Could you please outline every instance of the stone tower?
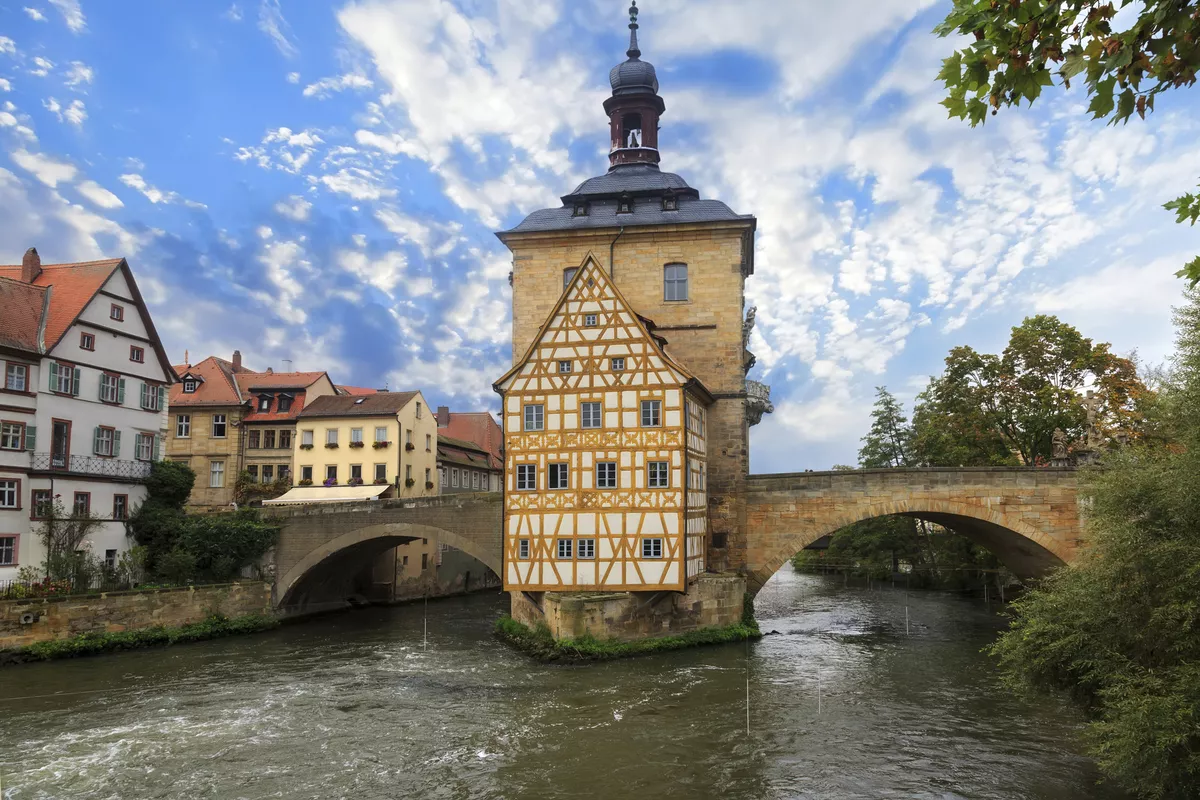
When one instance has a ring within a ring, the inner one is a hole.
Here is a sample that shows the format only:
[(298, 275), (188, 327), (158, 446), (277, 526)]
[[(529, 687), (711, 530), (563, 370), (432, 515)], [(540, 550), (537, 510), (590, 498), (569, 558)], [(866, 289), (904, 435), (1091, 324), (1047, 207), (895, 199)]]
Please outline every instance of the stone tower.
[(746, 348), (744, 282), (754, 271), (755, 217), (737, 214), (721, 201), (705, 199), (680, 176), (660, 170), (659, 121), (665, 110), (654, 66), (642, 60), (637, 38), (637, 5), (630, 8), (630, 45), (626, 59), (610, 71), (612, 94), (603, 104), (610, 126), (610, 166), (605, 174), (587, 180), (562, 198), (562, 206), (535, 211), (513, 229), (496, 234), (513, 253), (513, 360), (521, 358), (555, 307), (570, 279), (590, 255), (603, 267), (637, 314), (653, 323), (654, 333), (667, 341), (666, 352), (700, 380), (716, 400), (708, 414), (709, 571), (738, 569), (745, 561), (743, 485), (748, 469), (748, 427), (763, 411), (748, 394), (746, 375), (754, 358)]

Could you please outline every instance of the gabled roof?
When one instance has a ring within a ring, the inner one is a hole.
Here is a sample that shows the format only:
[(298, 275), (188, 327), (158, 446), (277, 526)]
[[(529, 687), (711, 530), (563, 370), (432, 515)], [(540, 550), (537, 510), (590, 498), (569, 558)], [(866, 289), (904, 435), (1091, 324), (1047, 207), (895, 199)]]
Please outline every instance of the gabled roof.
[(449, 425), (443, 427), (439, 425), (438, 432), (439, 440), (466, 442), (488, 453), (498, 469), (502, 464), (503, 433), (495, 419), (489, 412), (449, 412)]
[(305, 389), (318, 381), (322, 377), (328, 377), (326, 372), (238, 372), (235, 378), (244, 397), (261, 390), (268, 390)]
[[(168, 381), (175, 380), (171, 365), (155, 329), (150, 315), (126, 260), (122, 258), (86, 262), (40, 265), (40, 272), (31, 285), (50, 288), (48, 312), (45, 316), (44, 353), (52, 351), (99, 291), (118, 269), (122, 270), (136, 305), (146, 326), (149, 339)], [(22, 265), (0, 265), (0, 277), (19, 282), (22, 274)]]
[(171, 385), (169, 393), (169, 406), (235, 406), (243, 403), (244, 399), (236, 384), (234, 377), (233, 364), (226, 360), (211, 356), (196, 364), (175, 365), (174, 369), (177, 375), (191, 374), (202, 380), (194, 393), (184, 393), (182, 383)]
[(40, 355), (44, 347), (44, 327), (47, 315), (48, 288), (0, 277), (0, 309), (4, 310), (0, 317), (0, 347), (9, 348)]
[(338, 394), (351, 395), (359, 396), (378, 393), (380, 391), (372, 388), (342, 385), (335, 385), (335, 389)]
[(634, 310), (615, 283), (610, 279), (593, 254), (589, 252), (535, 336), (524, 354), (513, 367), (493, 384), (493, 390), (503, 396), (507, 384), (518, 375), (534, 355), (566, 303), (577, 301), (579, 288), (583, 286), (585, 280), (595, 281), (601, 289), (610, 289), (616, 299), (618, 310), (624, 310), (630, 318), (631, 323), (650, 345), (654, 352), (668, 367), (680, 376), (680, 383), (686, 387), (695, 389), (711, 403), (712, 393), (687, 369), (669, 355), (664, 348), (666, 340), (650, 331), (653, 325)]
[(406, 392), (379, 392), (372, 394), (359, 396), (347, 395), (325, 395), (312, 400), (300, 414), (301, 418), (357, 416), (386, 416), (396, 414), (418, 395), (416, 390)]
[(502, 462), (496, 460), (484, 449), (475, 443), (448, 437), (439, 433), (437, 441), (437, 454), (440, 461), (464, 465), (487, 470), (502, 470)]

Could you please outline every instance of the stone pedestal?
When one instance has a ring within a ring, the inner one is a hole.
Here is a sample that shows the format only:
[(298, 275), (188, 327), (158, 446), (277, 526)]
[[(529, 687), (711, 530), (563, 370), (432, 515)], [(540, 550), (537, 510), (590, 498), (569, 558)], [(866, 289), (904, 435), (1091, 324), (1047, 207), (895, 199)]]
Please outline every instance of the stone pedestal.
[(741, 621), (746, 580), (738, 575), (704, 574), (683, 594), (675, 592), (617, 593), (511, 593), (511, 617), (532, 628), (545, 622), (555, 639), (571, 639), (589, 635), (597, 639), (614, 639), (629, 641), (673, 635), (705, 628), (730, 626)]

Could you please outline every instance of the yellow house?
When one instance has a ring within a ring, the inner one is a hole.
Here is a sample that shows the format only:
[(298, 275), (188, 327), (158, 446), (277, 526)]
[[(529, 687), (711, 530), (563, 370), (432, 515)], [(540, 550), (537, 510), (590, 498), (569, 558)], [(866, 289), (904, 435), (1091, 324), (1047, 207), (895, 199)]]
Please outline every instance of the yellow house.
[(325, 499), (367, 499), (371, 497), (419, 497), (437, 494), (436, 470), (437, 420), (419, 391), (405, 392), (383, 392), (366, 395), (336, 395), (319, 397), (306, 405), (298, 417), (293, 462), (297, 487), (314, 487), (304, 493), (310, 502)]

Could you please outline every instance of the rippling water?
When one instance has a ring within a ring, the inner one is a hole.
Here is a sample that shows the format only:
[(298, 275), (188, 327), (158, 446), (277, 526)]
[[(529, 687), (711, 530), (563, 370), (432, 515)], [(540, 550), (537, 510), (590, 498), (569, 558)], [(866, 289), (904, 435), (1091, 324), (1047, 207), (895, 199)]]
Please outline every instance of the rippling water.
[(544, 667), (511, 652), (490, 637), (493, 620), (507, 609), (507, 596), (477, 596), (430, 604), (428, 646), (422, 647), (422, 606), (367, 610), (307, 622), (263, 635), (0, 671), (0, 760), (6, 800), (45, 798), (137, 800), (152, 798), (674, 798), (1118, 798), (1095, 786), (1096, 770), (1078, 751), (1079, 715), (1059, 701), (1023, 701), (1004, 690), (982, 649), (1003, 623), (978, 602), (914, 592), (908, 599), (912, 633), (905, 633), (905, 592), (842, 587), (838, 579), (796, 575), (786, 568), (759, 595), (758, 614), (764, 629), (780, 632), (754, 644), (696, 650), (587, 667)]

